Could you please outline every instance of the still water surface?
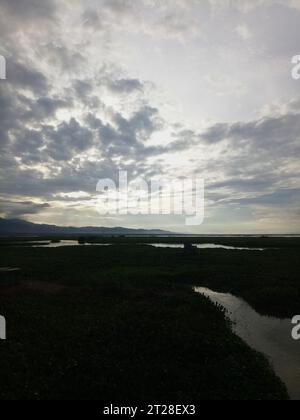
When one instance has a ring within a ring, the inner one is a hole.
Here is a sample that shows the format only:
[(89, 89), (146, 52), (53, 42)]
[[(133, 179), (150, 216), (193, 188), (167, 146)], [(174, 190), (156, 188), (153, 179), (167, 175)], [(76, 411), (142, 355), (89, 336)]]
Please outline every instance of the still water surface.
[(55, 243), (48, 243), (42, 244), (44, 243), (39, 244), (35, 242), (32, 246), (33, 247), (53, 248), (63, 247), (84, 246), (109, 246), (112, 244), (101, 244), (97, 243), (93, 244), (85, 243), (87, 244), (79, 244), (78, 241), (74, 240), (62, 240), (62, 241)]
[(271, 317), (261, 316), (249, 305), (245, 301), (230, 294), (218, 293), (206, 288), (195, 288), (196, 292), (206, 296), (213, 302), (223, 306), (227, 311), (227, 315), (233, 323), (233, 331), (251, 347), (267, 356), (271, 363), (276, 373), (286, 385), (291, 398), (295, 400), (300, 400), (300, 341), (293, 340), (291, 333), (293, 326), (290, 319), (279, 319)]
[[(215, 249), (236, 250), (243, 250), (264, 251), (264, 249), (262, 248), (252, 248), (240, 247), (228, 246), (210, 243), (206, 243), (208, 244), (193, 244), (193, 246), (199, 249)], [(185, 245), (181, 244), (170, 244), (157, 243), (153, 244), (149, 244), (157, 248), (168, 248), (183, 249)]]

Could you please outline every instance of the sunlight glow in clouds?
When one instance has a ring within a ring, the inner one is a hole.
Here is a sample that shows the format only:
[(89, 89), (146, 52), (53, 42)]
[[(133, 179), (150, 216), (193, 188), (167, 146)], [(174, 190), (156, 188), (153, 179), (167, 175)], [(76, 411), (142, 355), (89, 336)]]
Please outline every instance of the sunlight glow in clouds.
[(100, 217), (95, 206), (95, 189), (100, 178), (117, 179), (119, 170), (127, 171), (133, 179), (140, 176), (150, 180), (155, 177), (203, 177), (206, 184), (206, 221), (201, 227), (189, 230), (194, 233), (291, 233), (300, 231), (299, 193), (300, 189), (299, 139), (300, 135), (300, 82), (291, 77), (292, 57), (300, 54), (300, 1), (266, 0), (121, 0), (75, 1), (2, 0), (0, 4), (0, 53), (7, 62), (7, 80), (0, 80), (0, 183), (0, 217), (18, 217), (45, 223), (158, 228), (187, 231), (182, 218), (175, 216)]

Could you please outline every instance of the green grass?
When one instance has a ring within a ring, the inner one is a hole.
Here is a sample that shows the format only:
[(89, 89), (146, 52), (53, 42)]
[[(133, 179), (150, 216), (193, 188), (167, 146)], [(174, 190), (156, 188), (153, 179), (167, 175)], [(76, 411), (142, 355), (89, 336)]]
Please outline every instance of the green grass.
[[(84, 247), (43, 249), (26, 247), (22, 249), (3, 245), (1, 249), (0, 266), (21, 267), (21, 272), (0, 273), (0, 314), (7, 316), (8, 340), (0, 342), (0, 399), (129, 399), (141, 400), (150, 399), (204, 400), (227, 399), (284, 399), (288, 397), (283, 386), (270, 368), (265, 358), (251, 349), (232, 333), (222, 311), (205, 298), (192, 292), (191, 285), (201, 285), (234, 292), (244, 297), (255, 306), (265, 312), (279, 313), (299, 308), (297, 248), (274, 249), (263, 253), (242, 251), (204, 250), (193, 256), (184, 256), (182, 250), (156, 249), (146, 246), (137, 246), (130, 242), (110, 247)], [(288, 300), (290, 306), (285, 308), (280, 293)]]

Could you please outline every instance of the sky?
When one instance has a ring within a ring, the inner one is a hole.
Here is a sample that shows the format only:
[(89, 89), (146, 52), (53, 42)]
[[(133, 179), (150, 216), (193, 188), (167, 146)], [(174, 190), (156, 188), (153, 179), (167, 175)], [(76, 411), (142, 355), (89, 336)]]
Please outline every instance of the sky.
[[(6, 80), (0, 80), (0, 217), (20, 218), (37, 223), (80, 226), (120, 226), (136, 228), (159, 228), (178, 232), (234, 234), (253, 233), (300, 233), (300, 81), (292, 78), (292, 57), (300, 54), (300, 0), (6, 0), (0, 0), (0, 54), (6, 59)], [(100, 179), (118, 180), (119, 171), (127, 171), (129, 180), (182, 179), (195, 177), (205, 179), (205, 216), (203, 224), (191, 227), (185, 225), (185, 215), (142, 215), (102, 214), (98, 212), (99, 195), (95, 188)]]

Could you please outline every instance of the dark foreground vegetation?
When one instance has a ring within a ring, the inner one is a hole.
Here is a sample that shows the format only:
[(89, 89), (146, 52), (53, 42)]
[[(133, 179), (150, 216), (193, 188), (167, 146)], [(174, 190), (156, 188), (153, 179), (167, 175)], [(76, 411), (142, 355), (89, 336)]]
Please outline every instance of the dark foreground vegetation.
[(287, 395), (283, 385), (274, 374), (265, 358), (251, 349), (232, 333), (222, 311), (205, 298), (192, 292), (191, 285), (207, 286), (222, 291), (230, 291), (243, 297), (261, 312), (282, 316), (300, 314), (299, 274), (299, 240), (294, 239), (282, 249), (274, 248), (263, 252), (253, 251), (200, 250), (195, 255), (185, 255), (181, 249), (157, 249), (144, 245), (137, 245), (134, 240), (114, 239), (115, 244), (110, 247), (33, 248), (8, 246), (2, 239), (0, 267), (18, 267), (21, 271), (0, 273), (0, 315), (6, 316), (8, 340), (0, 342), (0, 399), (124, 399), (175, 399), (180, 400), (197, 399), (286, 399)]

